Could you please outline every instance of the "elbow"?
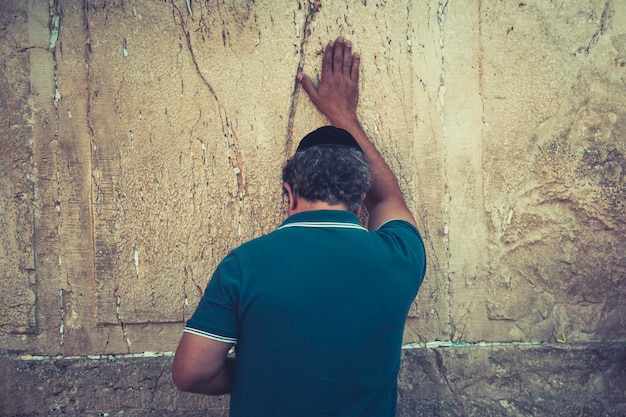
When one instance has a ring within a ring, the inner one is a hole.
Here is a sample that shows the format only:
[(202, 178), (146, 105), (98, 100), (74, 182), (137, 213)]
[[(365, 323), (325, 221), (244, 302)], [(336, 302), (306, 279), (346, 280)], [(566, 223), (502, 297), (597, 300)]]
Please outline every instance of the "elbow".
[(193, 388), (194, 384), (192, 378), (176, 367), (173, 367), (171, 375), (174, 383), (177, 388), (181, 391), (189, 392), (193, 392)]
[(180, 391), (191, 392), (198, 392), (199, 388), (198, 388), (202, 383), (203, 378), (207, 378), (197, 372), (197, 367), (195, 368), (186, 361), (179, 357), (175, 357), (172, 365), (171, 374), (172, 379), (175, 385)]
[(214, 395), (223, 394), (229, 392), (234, 370), (234, 361), (227, 360), (227, 353), (226, 348), (230, 346), (225, 344), (222, 349), (215, 352), (199, 347), (189, 346), (189, 340), (184, 336), (174, 357), (171, 370), (171, 374), (172, 380), (177, 388), (181, 391)]
[(200, 374), (194, 371), (174, 366), (171, 373), (174, 384), (180, 391), (194, 393), (198, 393), (208, 395), (222, 395), (230, 392), (230, 389), (225, 387), (224, 382), (220, 380), (219, 375), (212, 376), (204, 374)]

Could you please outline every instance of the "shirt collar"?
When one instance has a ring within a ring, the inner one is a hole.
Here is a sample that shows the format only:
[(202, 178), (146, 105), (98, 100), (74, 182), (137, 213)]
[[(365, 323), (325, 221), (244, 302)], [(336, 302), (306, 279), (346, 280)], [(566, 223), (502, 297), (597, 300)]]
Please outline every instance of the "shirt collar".
[(313, 210), (296, 213), (290, 216), (285, 220), (279, 228), (296, 227), (326, 227), (349, 228), (368, 230), (362, 227), (358, 218), (355, 213), (345, 210)]

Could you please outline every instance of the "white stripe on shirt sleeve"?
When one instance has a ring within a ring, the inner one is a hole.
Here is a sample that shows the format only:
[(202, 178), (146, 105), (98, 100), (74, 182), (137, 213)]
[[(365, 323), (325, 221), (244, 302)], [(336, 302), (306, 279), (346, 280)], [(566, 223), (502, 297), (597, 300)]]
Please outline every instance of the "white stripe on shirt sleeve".
[(207, 332), (193, 328), (189, 327), (185, 327), (184, 332), (193, 334), (225, 343), (230, 343), (237, 344), (237, 338), (227, 337)]

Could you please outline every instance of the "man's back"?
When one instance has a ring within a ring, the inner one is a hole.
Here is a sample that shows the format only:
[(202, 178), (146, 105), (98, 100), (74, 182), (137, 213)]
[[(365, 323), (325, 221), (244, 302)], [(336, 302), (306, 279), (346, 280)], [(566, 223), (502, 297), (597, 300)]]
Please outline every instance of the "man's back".
[[(277, 417), (284, 416), (394, 416), (396, 401), (396, 381), (399, 365), (403, 326), (410, 306), (423, 279), (425, 264), (423, 245), (416, 229), (406, 221), (392, 221), (372, 233), (361, 227), (356, 216), (348, 211), (325, 210), (300, 213), (292, 216), (277, 231), (250, 242), (235, 250), (222, 262), (207, 291), (217, 294), (210, 302), (212, 328), (203, 328), (202, 317), (193, 317), (188, 324), (208, 332), (237, 339), (237, 362), (231, 400), (231, 416)], [(223, 312), (224, 320), (215, 320)]]
[[(424, 246), (416, 229), (417, 223), (407, 205), (395, 175), (360, 125), (357, 115), (360, 55), (352, 52), (352, 43), (340, 36), (325, 47), (322, 60), (322, 76), (317, 86), (306, 74), (298, 73), (296, 77), (313, 104), (332, 123), (306, 135), (283, 167), (283, 188), (289, 217), (279, 230), (241, 246), (224, 259), (214, 274), (196, 311), (188, 322), (176, 352), (172, 368), (173, 379), (179, 389), (212, 395), (231, 393), (231, 417), (312, 417), (331, 416), (390, 417), (395, 414), (397, 378), (403, 329), (407, 313), (424, 276), (425, 266)], [(360, 227), (357, 217), (363, 205), (367, 209), (370, 232)], [(237, 343), (236, 357), (228, 356), (228, 350)]]

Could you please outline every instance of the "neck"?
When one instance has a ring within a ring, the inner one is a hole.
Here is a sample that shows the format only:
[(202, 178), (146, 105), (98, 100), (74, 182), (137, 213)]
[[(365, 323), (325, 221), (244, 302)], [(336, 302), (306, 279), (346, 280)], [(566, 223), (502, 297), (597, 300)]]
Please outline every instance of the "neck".
[(331, 204), (321, 201), (309, 201), (301, 198), (297, 198), (297, 203), (293, 209), (290, 209), (288, 214), (291, 215), (301, 212), (319, 210), (339, 210), (348, 211), (347, 207), (343, 203), (337, 204)]

